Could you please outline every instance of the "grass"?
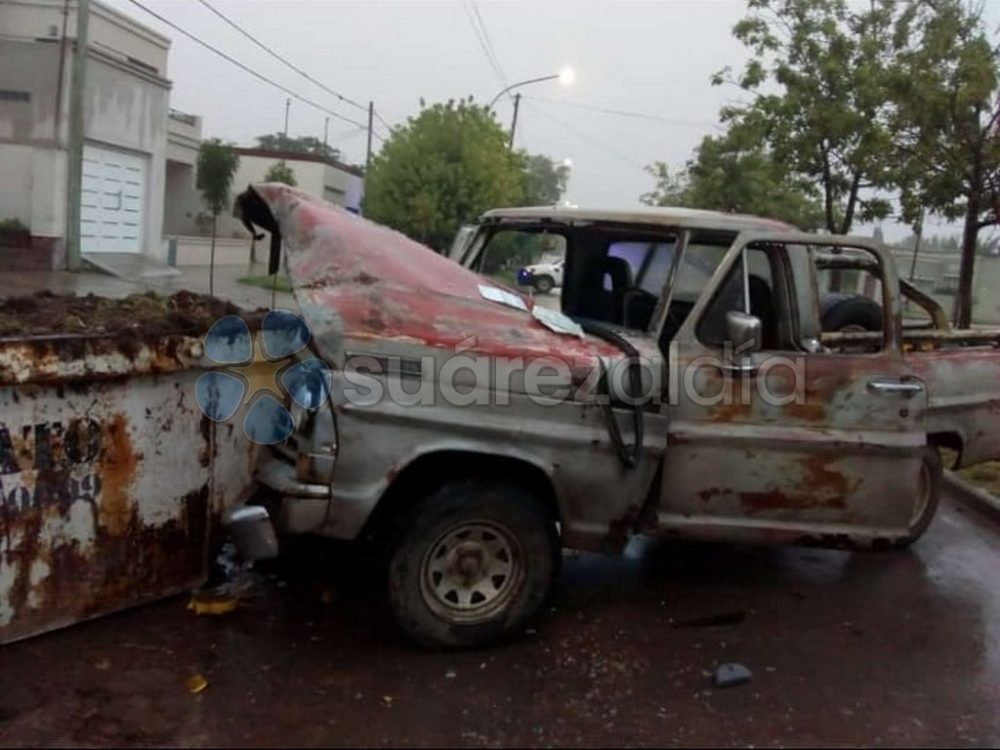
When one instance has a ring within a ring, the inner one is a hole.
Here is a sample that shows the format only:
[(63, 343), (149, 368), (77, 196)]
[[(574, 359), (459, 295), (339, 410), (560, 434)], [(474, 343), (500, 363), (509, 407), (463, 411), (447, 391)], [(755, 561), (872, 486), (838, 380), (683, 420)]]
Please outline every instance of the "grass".
[(994, 461), (975, 465), (958, 471), (959, 476), (970, 483), (1000, 498), (1000, 461)]
[(249, 275), (237, 279), (238, 283), (258, 287), (269, 290), (273, 289), (284, 292), (292, 292), (291, 283), (287, 276), (281, 275), (274, 276), (262, 275)]

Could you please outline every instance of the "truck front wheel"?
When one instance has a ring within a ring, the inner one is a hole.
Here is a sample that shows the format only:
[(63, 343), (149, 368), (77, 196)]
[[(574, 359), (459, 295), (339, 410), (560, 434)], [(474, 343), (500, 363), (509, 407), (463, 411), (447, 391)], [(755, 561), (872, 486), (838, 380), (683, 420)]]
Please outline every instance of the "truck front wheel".
[(433, 647), (486, 646), (519, 632), (545, 601), (553, 578), (558, 545), (554, 525), (529, 492), (517, 486), (469, 481), (447, 484), (416, 505), (391, 556), (389, 567), (389, 600), (398, 623), (406, 634), (421, 644)]

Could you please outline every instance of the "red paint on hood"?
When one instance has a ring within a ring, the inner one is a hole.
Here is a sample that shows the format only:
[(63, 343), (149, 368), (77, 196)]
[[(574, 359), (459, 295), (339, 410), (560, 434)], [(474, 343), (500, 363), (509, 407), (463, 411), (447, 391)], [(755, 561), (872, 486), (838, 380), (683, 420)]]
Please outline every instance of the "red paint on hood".
[[(492, 356), (522, 357), (555, 356), (579, 365), (592, 365), (596, 355), (621, 356), (621, 350), (593, 336), (584, 340), (546, 329), (528, 313), (482, 298), (478, 285), (499, 286), (491, 281), (395, 231), (372, 222), (288, 186), (266, 182), (252, 187), (268, 206), (280, 226), (286, 263), (298, 301), (334, 309), (340, 316), (344, 336), (354, 339), (412, 339), (433, 347), (448, 348)], [(530, 310), (534, 302), (520, 295)]]

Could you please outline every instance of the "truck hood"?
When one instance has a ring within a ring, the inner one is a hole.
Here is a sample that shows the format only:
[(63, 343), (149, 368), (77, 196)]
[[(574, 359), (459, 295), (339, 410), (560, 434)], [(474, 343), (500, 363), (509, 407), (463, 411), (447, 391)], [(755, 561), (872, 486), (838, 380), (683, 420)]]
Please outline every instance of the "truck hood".
[[(556, 333), (532, 316), (533, 301), (482, 276), (395, 231), (280, 183), (254, 184), (238, 197), (235, 212), (251, 230), (253, 224), (272, 232), (272, 272), (277, 269), (278, 254), (283, 255), (296, 299), (321, 355), (334, 366), (342, 366), (348, 349), (357, 346), (371, 353), (377, 342), (421, 345), (495, 357), (526, 357), (555, 356), (571, 364), (575, 373), (592, 369), (599, 358), (621, 358), (623, 351), (599, 338)], [(484, 297), (484, 290), (503, 290), (524, 304), (524, 311)]]

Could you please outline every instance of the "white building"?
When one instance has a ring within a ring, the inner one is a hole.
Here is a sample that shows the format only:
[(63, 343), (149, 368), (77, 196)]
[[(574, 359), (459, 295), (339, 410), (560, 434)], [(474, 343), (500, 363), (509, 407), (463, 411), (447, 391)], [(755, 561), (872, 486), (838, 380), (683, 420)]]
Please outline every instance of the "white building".
[[(167, 119), (170, 82), (166, 77), (169, 39), (108, 7), (93, 1), (91, 8), (84, 101), (85, 139), (81, 209), (81, 241), (83, 253), (146, 253), (156, 258), (166, 255), (162, 239), (165, 178), (168, 146)], [(59, 268), (64, 266), (67, 204), (67, 149), (70, 79), (76, 20), (76, 0), (0, 0), (0, 162), (3, 166), (0, 190), (0, 220), (17, 219), (31, 230), (31, 248), (0, 249), (0, 264), (10, 268)]]

